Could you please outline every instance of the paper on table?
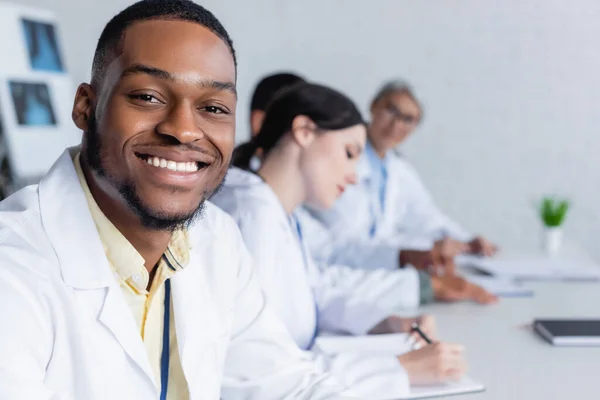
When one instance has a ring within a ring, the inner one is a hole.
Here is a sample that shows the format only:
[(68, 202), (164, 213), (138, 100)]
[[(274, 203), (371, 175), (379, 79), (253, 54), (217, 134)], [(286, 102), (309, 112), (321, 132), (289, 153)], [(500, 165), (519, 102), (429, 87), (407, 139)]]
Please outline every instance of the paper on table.
[(412, 350), (408, 334), (404, 333), (396, 334), (371, 335), (363, 336), (321, 336), (316, 339), (314, 347), (326, 354), (331, 355), (348, 352), (363, 352), (371, 354), (375, 353), (380, 354), (391, 354), (398, 355), (403, 354)]
[(507, 278), (523, 280), (600, 280), (600, 267), (590, 261), (577, 261), (559, 257), (552, 258), (539, 256), (535, 257), (489, 258), (485, 258), (473, 256), (459, 256), (456, 260), (457, 265), (462, 265), (471, 266), (493, 275)]
[(424, 386), (411, 386), (411, 392), (408, 396), (397, 399), (380, 399), (383, 400), (399, 400), (418, 399), (422, 399), (469, 393), (475, 393), (484, 391), (485, 387), (483, 384), (479, 383), (468, 377), (464, 377), (458, 382), (452, 382), (438, 385)]
[(534, 293), (532, 289), (526, 287), (519, 283), (507, 278), (491, 276), (486, 276), (468, 275), (464, 277), (472, 283), (482, 287), (491, 293), (499, 297), (525, 297), (532, 296)]
[[(383, 335), (353, 336), (322, 336), (317, 338), (315, 344), (314, 348), (319, 350), (328, 355), (350, 352), (370, 354), (402, 354), (411, 350), (409, 338), (408, 334), (387, 334)], [(485, 390), (485, 386), (465, 376), (458, 382), (453, 382), (435, 385), (419, 386), (411, 386), (409, 395), (399, 398), (377, 397), (377, 400), (402, 400), (431, 398), (450, 395), (480, 392)]]

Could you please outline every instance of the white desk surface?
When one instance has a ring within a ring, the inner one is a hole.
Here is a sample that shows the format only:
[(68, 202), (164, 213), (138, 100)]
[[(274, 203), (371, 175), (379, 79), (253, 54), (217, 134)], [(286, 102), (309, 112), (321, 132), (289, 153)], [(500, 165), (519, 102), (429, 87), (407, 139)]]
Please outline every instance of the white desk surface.
[(526, 283), (536, 291), (532, 298), (503, 298), (497, 305), (483, 306), (470, 303), (448, 304), (436, 304), (424, 307), (423, 311), (436, 317), (441, 340), (465, 344), (469, 367), (469, 375), (485, 384), (488, 389), (484, 393), (458, 396), (450, 398), (457, 400), (600, 400), (600, 348), (559, 348), (551, 346), (536, 335), (529, 326), (535, 317), (591, 317), (600, 318), (600, 283)]

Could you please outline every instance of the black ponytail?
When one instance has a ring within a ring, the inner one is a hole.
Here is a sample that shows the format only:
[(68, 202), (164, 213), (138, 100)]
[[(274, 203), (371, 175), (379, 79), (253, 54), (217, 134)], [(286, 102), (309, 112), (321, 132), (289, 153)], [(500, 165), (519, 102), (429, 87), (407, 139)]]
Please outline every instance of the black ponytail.
[(301, 83), (285, 89), (278, 93), (267, 108), (264, 120), (260, 130), (252, 140), (235, 148), (233, 155), (232, 165), (246, 170), (250, 170), (250, 161), (259, 148), (265, 157), (284, 135), (290, 131), (294, 119), (299, 115), (303, 115), (311, 119), (320, 130), (340, 130), (365, 123), (355, 104), (348, 97), (333, 89), (320, 85), (308, 83)]
[(236, 147), (233, 153), (232, 161), (232, 165), (245, 170), (250, 170), (250, 164), (252, 159), (256, 153), (258, 149), (255, 141), (251, 140)]

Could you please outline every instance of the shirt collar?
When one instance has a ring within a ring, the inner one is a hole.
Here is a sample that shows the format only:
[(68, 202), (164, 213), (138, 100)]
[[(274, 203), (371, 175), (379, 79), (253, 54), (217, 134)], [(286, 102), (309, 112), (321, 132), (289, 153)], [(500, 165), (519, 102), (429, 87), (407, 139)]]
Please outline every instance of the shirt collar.
[(174, 232), (166, 252), (165, 251), (165, 255), (169, 261), (170, 266), (176, 271), (183, 269), (188, 264), (189, 260), (189, 252), (190, 248), (189, 239), (187, 231), (183, 230), (179, 230)]

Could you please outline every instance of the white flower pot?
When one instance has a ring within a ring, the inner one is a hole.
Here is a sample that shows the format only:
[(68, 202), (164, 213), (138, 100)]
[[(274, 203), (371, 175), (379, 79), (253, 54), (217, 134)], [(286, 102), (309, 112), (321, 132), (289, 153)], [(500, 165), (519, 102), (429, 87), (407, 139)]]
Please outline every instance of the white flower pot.
[(543, 232), (542, 247), (545, 254), (551, 256), (555, 255), (559, 253), (562, 245), (563, 236), (563, 232), (562, 228), (558, 227), (546, 227)]

